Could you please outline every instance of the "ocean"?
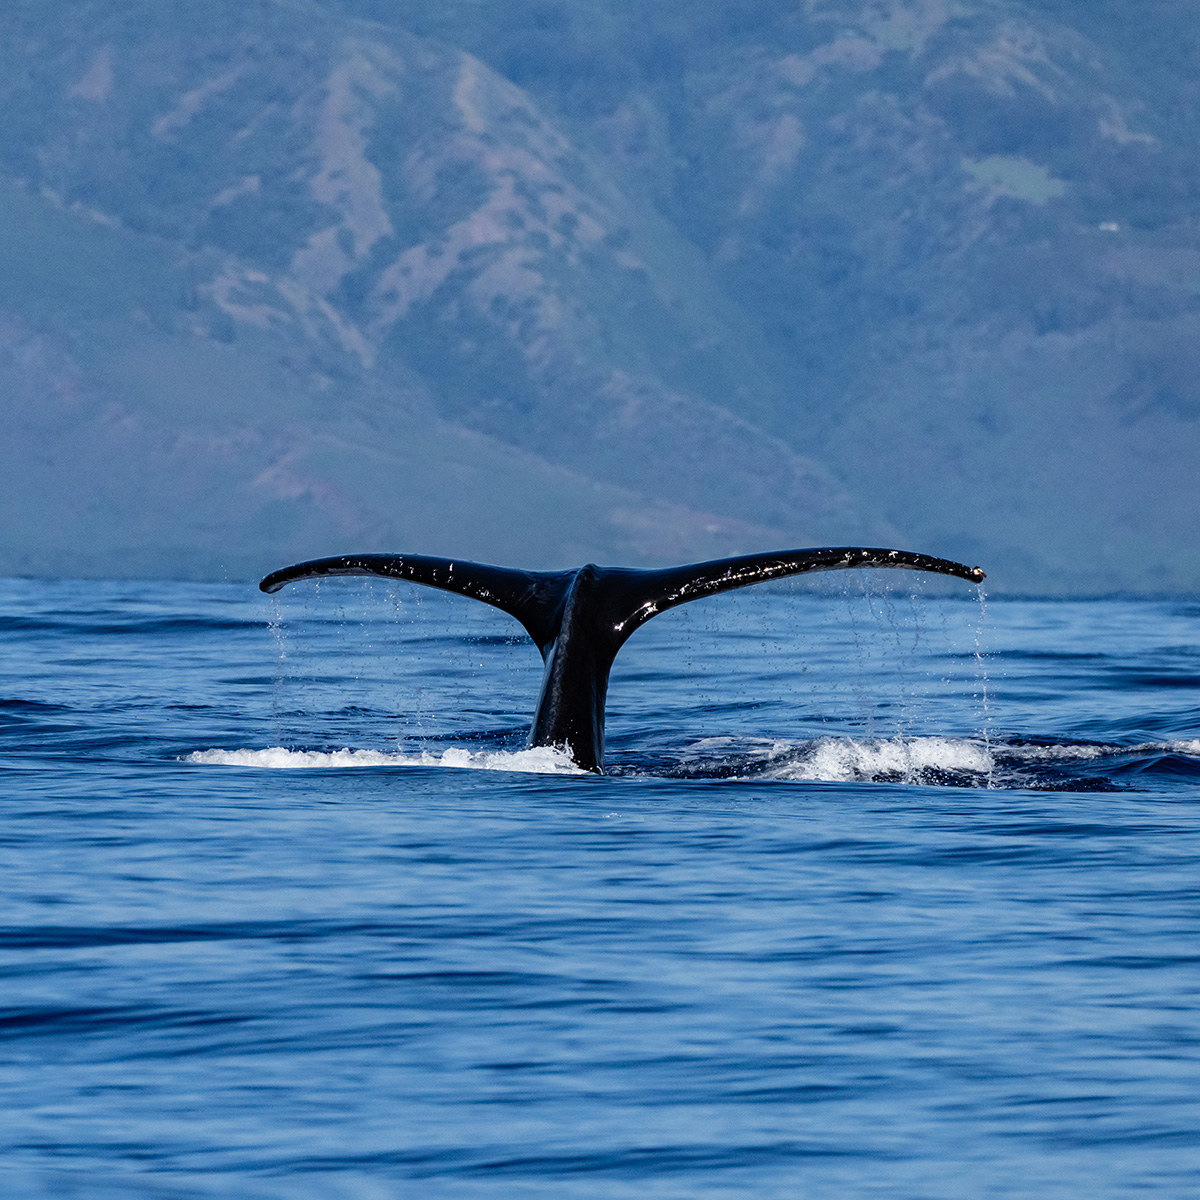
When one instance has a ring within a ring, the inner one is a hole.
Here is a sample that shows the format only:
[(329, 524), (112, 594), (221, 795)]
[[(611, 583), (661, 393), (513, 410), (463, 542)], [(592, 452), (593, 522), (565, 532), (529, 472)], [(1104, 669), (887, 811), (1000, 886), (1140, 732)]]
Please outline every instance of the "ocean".
[(998, 599), (905, 573), (846, 572), (712, 598), (663, 614), (637, 632), (617, 658), (608, 703), (608, 773), (584, 776), (556, 751), (522, 747), (541, 673), (538, 655), (512, 619), (469, 600), (380, 580), (327, 580), (264, 597), (250, 584), (0, 581), (0, 1195), (27, 1198), (659, 1198), (1185, 1197), (1200, 1194), (1200, 609), (1194, 601)]

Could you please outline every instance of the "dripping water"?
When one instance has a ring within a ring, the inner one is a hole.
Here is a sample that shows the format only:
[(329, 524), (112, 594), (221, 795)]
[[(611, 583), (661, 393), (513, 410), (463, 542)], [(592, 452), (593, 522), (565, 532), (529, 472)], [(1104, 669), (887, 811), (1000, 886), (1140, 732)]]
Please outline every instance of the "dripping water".
[(983, 646), (983, 640), (987, 614), (986, 594), (983, 584), (978, 584), (977, 589), (979, 608), (974, 641), (975, 648), (974, 653), (980, 705), (980, 720), (983, 748), (988, 764), (986, 787), (990, 788), (994, 787), (994, 758), (991, 745), (991, 715), (989, 707), (988, 684), (988, 668)]

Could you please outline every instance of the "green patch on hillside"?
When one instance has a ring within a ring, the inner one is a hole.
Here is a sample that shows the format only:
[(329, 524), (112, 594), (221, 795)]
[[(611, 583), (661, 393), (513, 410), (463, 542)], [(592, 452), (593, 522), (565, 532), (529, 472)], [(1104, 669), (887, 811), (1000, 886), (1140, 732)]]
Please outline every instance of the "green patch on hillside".
[(994, 194), (1022, 200), (1041, 205), (1065, 195), (1066, 183), (1052, 177), (1047, 169), (1022, 157), (995, 155), (980, 159), (962, 158), (962, 167), (979, 186)]

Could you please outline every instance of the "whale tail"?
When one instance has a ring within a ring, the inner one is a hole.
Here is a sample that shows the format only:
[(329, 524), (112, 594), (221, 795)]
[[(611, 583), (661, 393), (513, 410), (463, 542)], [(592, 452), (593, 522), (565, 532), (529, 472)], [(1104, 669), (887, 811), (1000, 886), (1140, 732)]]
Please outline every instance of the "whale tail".
[(658, 613), (691, 600), (800, 573), (867, 567), (910, 569), (956, 576), (978, 584), (985, 576), (981, 569), (918, 553), (878, 548), (815, 548), (757, 554), (662, 569), (601, 568), (592, 564), (564, 572), (535, 572), (418, 555), (350, 555), (313, 560), (272, 572), (261, 581), (260, 589), (271, 594), (291, 582), (336, 575), (371, 575), (408, 581), (467, 596), (507, 612), (523, 626), (542, 654), (545, 670), (528, 744), (564, 747), (581, 769), (603, 770), (604, 710), (609, 673), (617, 652), (635, 630)]

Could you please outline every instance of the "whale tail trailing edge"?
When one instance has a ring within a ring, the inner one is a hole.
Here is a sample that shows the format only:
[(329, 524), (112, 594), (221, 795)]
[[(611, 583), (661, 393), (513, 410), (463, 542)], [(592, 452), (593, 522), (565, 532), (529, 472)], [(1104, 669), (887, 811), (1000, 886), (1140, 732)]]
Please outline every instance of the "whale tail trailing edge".
[(330, 576), (367, 575), (403, 580), (466, 596), (500, 609), (518, 620), (541, 651), (558, 635), (554, 614), (562, 594), (575, 571), (556, 573), (534, 572), (434, 557), (411, 555), (352, 555), (326, 558), (296, 564), (271, 573), (260, 582), (261, 591), (274, 593), (290, 582)]
[(616, 653), (635, 630), (658, 613), (695, 599), (801, 573), (867, 567), (907, 569), (952, 575), (978, 584), (985, 577), (982, 570), (937, 557), (899, 550), (855, 547), (802, 549), (743, 556), (656, 570), (588, 566), (565, 572), (537, 572), (417, 555), (356, 555), (325, 558), (297, 564), (266, 575), (259, 587), (272, 594), (290, 582), (339, 575), (369, 575), (403, 580), (467, 596), (509, 613), (524, 627), (544, 658), (545, 672), (528, 744), (564, 747), (581, 768), (602, 771), (604, 711), (608, 677)]

